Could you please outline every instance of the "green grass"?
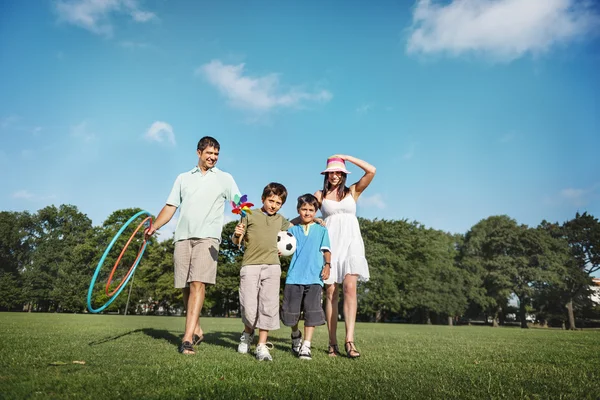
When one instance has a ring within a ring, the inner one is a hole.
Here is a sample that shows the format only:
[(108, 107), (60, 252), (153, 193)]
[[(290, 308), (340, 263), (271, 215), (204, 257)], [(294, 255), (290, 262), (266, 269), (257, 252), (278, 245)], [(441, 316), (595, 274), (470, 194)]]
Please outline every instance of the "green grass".
[[(240, 319), (202, 318), (206, 339), (195, 356), (184, 356), (176, 353), (185, 320), (181, 317), (160, 317), (48, 314), (0, 313), (0, 398), (12, 399), (33, 398), (86, 398), (105, 399), (126, 398), (163, 399), (178, 398), (209, 399), (224, 398), (233, 399), (380, 398), (495, 399), (499, 398), (558, 399), (596, 399), (600, 397), (600, 331), (584, 331), (572, 332), (556, 330), (476, 327), (456, 327), (362, 323), (357, 325), (357, 345), (363, 356), (356, 361), (342, 356), (332, 360), (325, 352), (327, 342), (326, 327), (317, 328), (313, 342), (313, 361), (300, 361), (289, 352), (289, 328), (283, 327), (272, 335), (274, 363), (258, 362), (251, 356), (236, 354), (236, 348), (242, 328)], [(338, 336), (342, 344), (343, 322)], [(73, 364), (73, 360), (85, 361), (84, 365)], [(58, 361), (66, 364), (53, 366)]]

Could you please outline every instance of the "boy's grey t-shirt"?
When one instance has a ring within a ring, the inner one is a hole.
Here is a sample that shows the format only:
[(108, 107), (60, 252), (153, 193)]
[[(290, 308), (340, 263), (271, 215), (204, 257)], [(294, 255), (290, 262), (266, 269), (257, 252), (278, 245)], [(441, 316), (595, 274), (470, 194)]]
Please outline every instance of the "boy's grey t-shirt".
[(252, 210), (252, 214), (248, 214), (241, 219), (246, 228), (243, 240), (245, 248), (243, 258), (242, 265), (273, 264), (280, 265), (277, 244), (277, 236), (280, 231), (284, 231), (288, 229), (290, 225), (289, 221), (279, 214), (268, 215), (259, 208)]
[(222, 171), (215, 167), (211, 168), (203, 175), (200, 169), (196, 166), (195, 168), (178, 176), (166, 203), (179, 208), (179, 216), (175, 232), (175, 241), (193, 238), (217, 238), (220, 242), (224, 218), (225, 201), (232, 201), (236, 194), (240, 195), (239, 190), (232, 176), (228, 173)]

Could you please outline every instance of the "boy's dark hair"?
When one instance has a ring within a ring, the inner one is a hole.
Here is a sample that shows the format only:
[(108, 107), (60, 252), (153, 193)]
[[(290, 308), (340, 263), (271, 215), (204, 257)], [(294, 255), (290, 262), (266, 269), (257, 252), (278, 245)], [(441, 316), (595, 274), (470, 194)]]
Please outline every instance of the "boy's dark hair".
[[(335, 189), (336, 193), (336, 197), (337, 201), (341, 201), (346, 197), (350, 190), (346, 185), (347, 174), (342, 172), (340, 182), (337, 188)], [(324, 181), (322, 194), (324, 200), (326, 195), (330, 190), (330, 184), (328, 180), (328, 172), (324, 176)]]
[(218, 141), (212, 137), (208, 136), (204, 136), (206, 137), (201, 138), (199, 142), (198, 141), (197, 150), (201, 151), (202, 152), (208, 147), (213, 147), (218, 150), (220, 150), (220, 145)]
[(282, 200), (282, 204), (286, 204), (285, 203), (287, 196), (287, 190), (284, 185), (275, 182), (271, 182), (264, 188), (263, 193), (261, 198), (263, 200), (272, 195), (279, 196)]
[(298, 210), (305, 204), (307, 204), (312, 205), (317, 211), (320, 207), (319, 202), (317, 198), (313, 195), (309, 193), (308, 193), (298, 197), (297, 202), (297, 210)]

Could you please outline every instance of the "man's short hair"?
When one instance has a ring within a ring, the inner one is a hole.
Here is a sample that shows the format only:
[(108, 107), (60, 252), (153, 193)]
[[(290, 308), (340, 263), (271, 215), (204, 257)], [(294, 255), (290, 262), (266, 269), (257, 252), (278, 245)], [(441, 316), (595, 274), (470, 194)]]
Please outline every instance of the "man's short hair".
[(218, 141), (214, 138), (209, 136), (204, 136), (206, 137), (201, 138), (199, 142), (198, 141), (197, 150), (201, 151), (202, 152), (208, 147), (213, 147), (218, 150), (220, 150), (220, 145)]

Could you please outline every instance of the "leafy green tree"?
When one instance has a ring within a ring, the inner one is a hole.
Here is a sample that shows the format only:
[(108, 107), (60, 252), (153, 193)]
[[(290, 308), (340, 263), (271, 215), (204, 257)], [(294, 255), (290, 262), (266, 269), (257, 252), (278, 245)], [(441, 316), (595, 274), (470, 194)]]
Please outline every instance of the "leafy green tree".
[(513, 238), (517, 225), (516, 221), (505, 215), (489, 217), (479, 222), (470, 229), (465, 236), (464, 242), (460, 250), (460, 264), (462, 268), (471, 274), (471, 289), (469, 293), (470, 299), (475, 304), (487, 315), (493, 315), (493, 326), (498, 326), (499, 315), (506, 306), (508, 298), (512, 291), (512, 280), (511, 271), (514, 267), (507, 251), (509, 243)]
[[(64, 269), (64, 272), (60, 275), (60, 279), (68, 277), (72, 267), (68, 265), (74, 260), (73, 253), (77, 245), (84, 243), (92, 228), (91, 221), (87, 216), (79, 212), (76, 206), (68, 205), (61, 205), (60, 207), (48, 206), (40, 210), (34, 215), (31, 234), (31, 238), (33, 250), (31, 261), (24, 269), (23, 275), (25, 291), (23, 295), (40, 311), (59, 310), (63, 294), (56, 289), (59, 277), (59, 270)], [(59, 288), (71, 291), (67, 285)], [(75, 286), (72, 290), (80, 295)], [(74, 294), (72, 292), (65, 294), (67, 297)]]
[(22, 292), (23, 286), (21, 274), (31, 260), (31, 242), (29, 239), (29, 232), (31, 228), (32, 216), (27, 212), (0, 212), (0, 291), (3, 295), (0, 299), (0, 309), (15, 309), (22, 306), (24, 300)]
[(407, 277), (409, 273), (409, 266), (407, 260), (408, 255), (412, 249), (410, 241), (413, 225), (404, 220), (399, 221), (371, 220), (359, 218), (360, 227), (365, 245), (365, 254), (369, 263), (370, 277), (368, 282), (359, 284), (358, 291), (359, 312), (363, 315), (378, 322), (383, 322), (395, 315), (405, 315), (410, 306), (406, 289)]
[(506, 257), (511, 257), (507, 262), (513, 266), (510, 272), (513, 291), (519, 300), (519, 311), (521, 327), (528, 328), (526, 317), (527, 308), (531, 305), (531, 301), (534, 297), (536, 288), (544, 285), (560, 283), (560, 277), (564, 272), (564, 264), (567, 260), (566, 248), (560, 246), (547, 232), (542, 229), (529, 228), (525, 226), (519, 226), (509, 240)]
[[(560, 284), (550, 285), (544, 288), (544, 295), (541, 299), (559, 298), (566, 306), (569, 329), (576, 329), (575, 312), (589, 304), (589, 288), (592, 283), (590, 275), (600, 269), (600, 223), (598, 219), (587, 213), (577, 213), (574, 219), (567, 221), (561, 225), (542, 221), (541, 228), (548, 232), (555, 238), (566, 242), (568, 246), (569, 256), (564, 265), (565, 271)], [(542, 302), (540, 305), (546, 304)], [(556, 310), (553, 314), (557, 314)]]

